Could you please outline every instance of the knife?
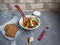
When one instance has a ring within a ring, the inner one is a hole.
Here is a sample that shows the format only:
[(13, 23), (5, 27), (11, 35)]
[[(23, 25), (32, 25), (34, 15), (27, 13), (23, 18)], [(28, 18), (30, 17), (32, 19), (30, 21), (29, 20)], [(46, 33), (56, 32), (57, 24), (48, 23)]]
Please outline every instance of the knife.
[(42, 39), (44, 36), (46, 32), (46, 29), (44, 29), (40, 35), (39, 34), (38, 41), (42, 40)]

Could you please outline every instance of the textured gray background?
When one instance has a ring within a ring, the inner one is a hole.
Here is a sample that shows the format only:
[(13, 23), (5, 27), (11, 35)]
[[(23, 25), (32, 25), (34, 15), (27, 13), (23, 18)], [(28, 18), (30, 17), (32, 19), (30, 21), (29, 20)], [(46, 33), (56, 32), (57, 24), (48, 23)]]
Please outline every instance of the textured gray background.
[[(17, 45), (28, 45), (27, 41), (28, 37), (33, 36), (34, 36), (35, 39), (33, 43), (29, 45), (60, 45), (60, 14), (57, 12), (41, 12), (41, 16), (37, 16), (40, 18), (41, 22), (41, 26), (35, 30), (33, 31), (24, 31), (21, 35), (20, 33), (20, 37), (19, 35), (18, 38), (16, 40)], [(4, 12), (6, 11), (0, 11), (0, 25), (1, 25), (5, 23), (15, 16), (15, 15), (19, 17), (21, 17), (19, 13), (20, 12), (15, 11), (15, 12), (10, 11)], [(2, 34), (0, 30), (0, 45), (11, 45), (11, 41), (7, 39), (2, 35)], [(47, 31), (45, 35), (44, 34), (44, 38), (40, 41), (36, 40), (38, 39), (38, 37), (45, 27), (47, 25), (51, 26), (50, 27)], [(32, 12), (25, 12), (26, 16), (28, 14), (32, 14)], [(18, 25), (18, 26), (20, 29), (21, 30), (25, 30), (23, 29)]]

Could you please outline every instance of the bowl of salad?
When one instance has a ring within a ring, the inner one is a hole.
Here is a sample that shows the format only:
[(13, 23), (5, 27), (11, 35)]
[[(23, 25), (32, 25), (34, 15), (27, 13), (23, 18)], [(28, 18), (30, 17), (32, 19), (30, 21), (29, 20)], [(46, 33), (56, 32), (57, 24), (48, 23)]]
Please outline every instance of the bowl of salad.
[(32, 15), (26, 15), (26, 17), (30, 20), (28, 22), (24, 19), (21, 17), (21, 19), (19, 21), (20, 26), (24, 29), (31, 30), (37, 29), (40, 25), (41, 23), (40, 19), (36, 16)]

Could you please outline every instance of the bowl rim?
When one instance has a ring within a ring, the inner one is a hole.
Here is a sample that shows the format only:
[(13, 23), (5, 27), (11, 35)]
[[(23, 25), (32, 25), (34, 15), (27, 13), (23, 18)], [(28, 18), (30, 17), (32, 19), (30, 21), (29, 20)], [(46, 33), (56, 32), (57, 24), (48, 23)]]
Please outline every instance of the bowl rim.
[[(21, 17), (19, 21), (19, 25), (24, 29), (28, 30), (32, 30), (36, 29), (40, 26), (41, 22), (41, 20), (36, 16), (38, 20), (39, 20), (39, 22), (38, 26), (37, 26), (34, 28), (27, 28), (21, 25), (23, 24), (20, 23), (21, 19), (24, 19)], [(34, 16), (36, 15), (26, 15), (26, 17), (30, 16)]]

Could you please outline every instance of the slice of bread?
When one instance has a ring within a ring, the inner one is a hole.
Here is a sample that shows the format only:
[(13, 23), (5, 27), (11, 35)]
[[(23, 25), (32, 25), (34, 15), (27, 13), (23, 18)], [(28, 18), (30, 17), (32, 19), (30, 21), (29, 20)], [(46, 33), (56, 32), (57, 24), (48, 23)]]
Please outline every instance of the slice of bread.
[(13, 37), (14, 38), (18, 30), (17, 26), (15, 25), (17, 24), (9, 24), (5, 26), (5, 28), (6, 36), (11, 37)]

